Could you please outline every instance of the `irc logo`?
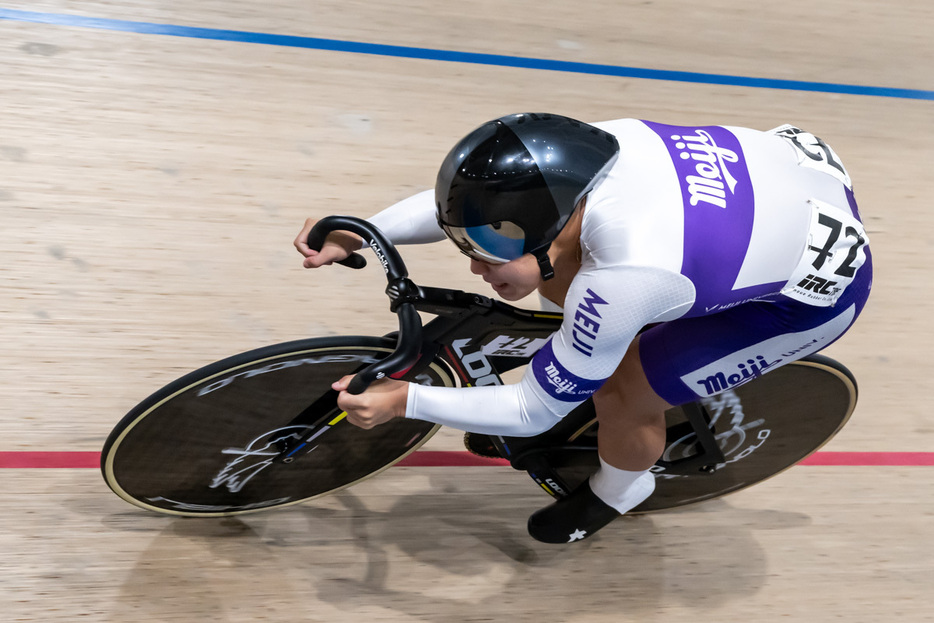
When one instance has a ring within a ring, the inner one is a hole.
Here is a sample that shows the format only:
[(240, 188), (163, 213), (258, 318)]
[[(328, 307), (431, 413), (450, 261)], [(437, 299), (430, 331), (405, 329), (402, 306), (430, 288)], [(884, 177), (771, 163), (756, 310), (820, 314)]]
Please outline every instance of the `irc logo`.
[(814, 292), (818, 294), (829, 295), (835, 294), (841, 288), (835, 288), (837, 281), (831, 281), (816, 276), (812, 274), (809, 274), (797, 284), (797, 287)]

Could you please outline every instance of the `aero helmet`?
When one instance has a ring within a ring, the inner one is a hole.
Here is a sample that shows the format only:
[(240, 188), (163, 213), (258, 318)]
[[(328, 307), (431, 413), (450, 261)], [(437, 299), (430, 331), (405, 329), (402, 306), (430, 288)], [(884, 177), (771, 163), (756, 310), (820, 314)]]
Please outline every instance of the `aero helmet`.
[(485, 262), (505, 263), (530, 252), (537, 257), (544, 280), (554, 275), (546, 253), (551, 243), (566, 224), (579, 201), (606, 175), (618, 156), (619, 146), (614, 136), (591, 125), (563, 116), (539, 113), (524, 113), (507, 116), (484, 124), (463, 138), (447, 155), (439, 170), (435, 190), (438, 221), (449, 238), (468, 256)]

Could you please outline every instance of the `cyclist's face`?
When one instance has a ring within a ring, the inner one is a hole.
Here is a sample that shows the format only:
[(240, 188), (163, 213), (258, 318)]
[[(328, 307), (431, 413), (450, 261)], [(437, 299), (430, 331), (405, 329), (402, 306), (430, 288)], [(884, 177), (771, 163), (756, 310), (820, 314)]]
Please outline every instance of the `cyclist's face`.
[(536, 290), (541, 283), (541, 276), (537, 261), (533, 255), (528, 254), (504, 264), (494, 264), (481, 261), (471, 258), (470, 263), (471, 272), (482, 277), (502, 299), (509, 301), (516, 301), (527, 296)]

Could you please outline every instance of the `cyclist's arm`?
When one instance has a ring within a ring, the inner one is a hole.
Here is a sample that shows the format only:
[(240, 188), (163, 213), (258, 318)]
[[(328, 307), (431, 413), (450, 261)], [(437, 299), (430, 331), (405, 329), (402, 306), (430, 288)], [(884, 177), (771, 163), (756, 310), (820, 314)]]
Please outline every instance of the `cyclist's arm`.
[(532, 436), (550, 429), (559, 418), (551, 412), (530, 393), (521, 389), (524, 382), (513, 385), (508, 385), (462, 388), (446, 388), (422, 386), (410, 382), (406, 406), (406, 417), (440, 424), (462, 430), (486, 434), (516, 436)]
[(588, 398), (612, 375), (637, 332), (647, 324), (679, 317), (690, 307), (694, 297), (694, 287), (682, 276), (662, 269), (645, 267), (615, 267), (581, 272), (575, 278), (566, 298), (565, 319), (561, 328), (535, 356), (519, 384), (504, 386), (456, 389), (410, 385), (405, 416), (479, 433), (515, 436), (531, 436), (548, 430), (562, 417)]
[(366, 220), (375, 225), (395, 244), (421, 244), (441, 241), (445, 238), (445, 234), (438, 224), (436, 216), (437, 212), (434, 202), (434, 190), (428, 190), (403, 200)]

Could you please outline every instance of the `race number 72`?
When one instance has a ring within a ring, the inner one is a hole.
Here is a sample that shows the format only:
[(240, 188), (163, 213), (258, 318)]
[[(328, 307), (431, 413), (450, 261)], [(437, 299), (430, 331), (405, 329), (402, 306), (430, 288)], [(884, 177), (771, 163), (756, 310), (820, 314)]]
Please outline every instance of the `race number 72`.
[(858, 269), (866, 259), (865, 246), (869, 241), (862, 224), (849, 211), (812, 199), (810, 203), (812, 208), (808, 240), (801, 258), (792, 276), (782, 291), (785, 296), (817, 306), (832, 306), (855, 276)]
[[(840, 238), (840, 234), (844, 229), (844, 224), (825, 213), (818, 213), (818, 223), (829, 228), (830, 232), (826, 242), (821, 248), (809, 245), (808, 249), (818, 252), (812, 263), (813, 267), (819, 271), (824, 265), (827, 259), (833, 256), (835, 247)], [(842, 264), (832, 274), (851, 278), (855, 275), (856, 269), (853, 265), (857, 258), (860, 248), (866, 243), (866, 239), (855, 226), (845, 226), (845, 237), (854, 239)]]

